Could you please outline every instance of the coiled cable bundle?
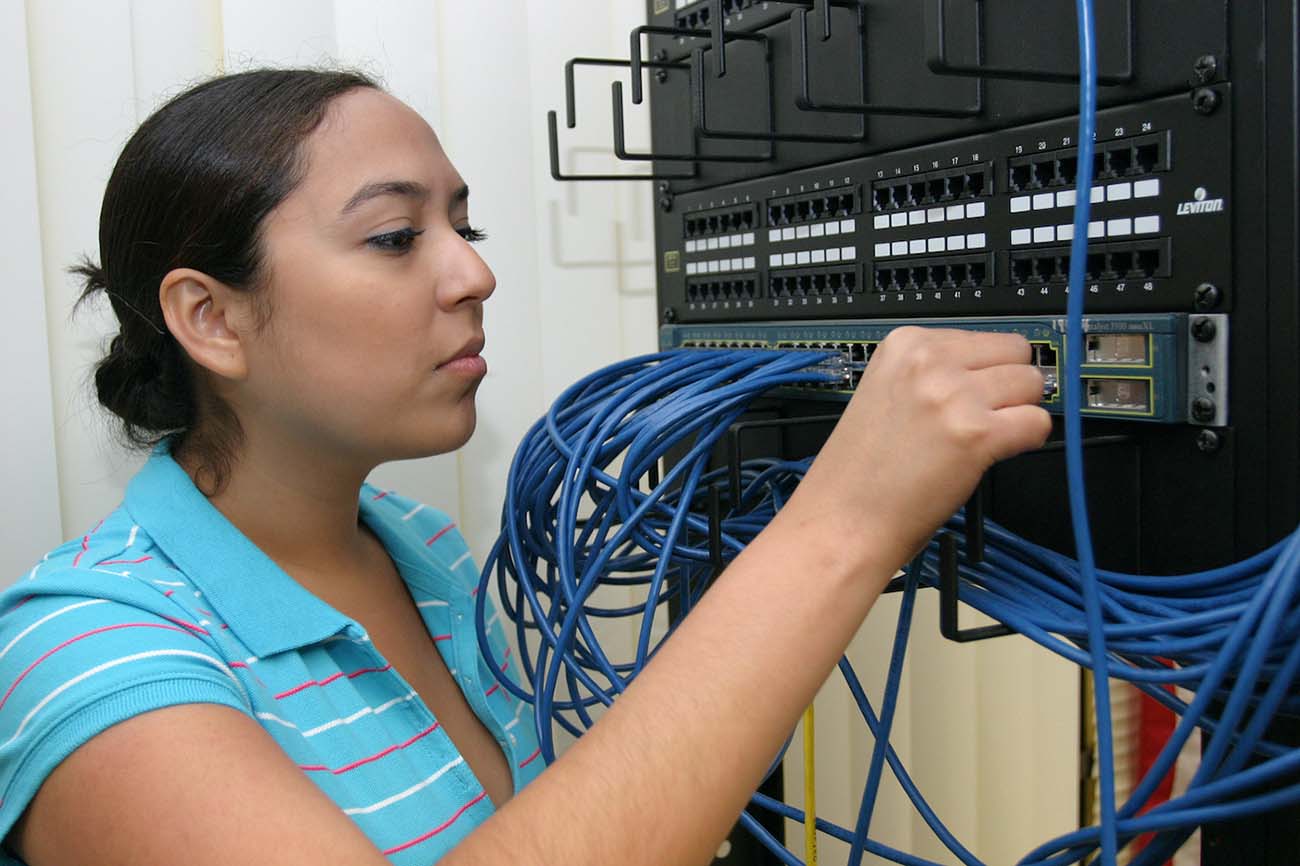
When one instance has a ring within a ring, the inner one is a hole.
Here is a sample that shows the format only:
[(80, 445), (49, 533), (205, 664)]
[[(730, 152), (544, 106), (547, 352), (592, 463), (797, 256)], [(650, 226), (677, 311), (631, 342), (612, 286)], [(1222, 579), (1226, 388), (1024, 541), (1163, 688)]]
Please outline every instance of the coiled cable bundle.
[[(639, 357), (601, 370), (570, 387), (526, 435), (510, 466), (501, 533), (484, 566), (483, 582), (495, 572), (506, 615), (514, 622), (526, 684), (502, 681), (517, 697), (535, 702), (538, 719), (551, 719), (575, 736), (591, 724), (590, 706), (610, 703), (650, 657), (656, 615), (671, 595), (678, 599), (684, 616), (702, 591), (712, 568), (703, 498), (717, 475), (705, 471), (713, 446), (754, 399), (775, 387), (841, 380), (846, 374), (837, 358), (822, 352), (682, 351)], [(722, 562), (730, 561), (766, 525), (798, 477), (777, 461), (746, 466), (744, 491), (737, 503), (727, 502), (719, 540)], [(611, 662), (595, 635), (590, 618), (643, 617), (633, 658)], [(633, 607), (603, 607), (591, 597), (600, 586), (646, 587), (645, 602)], [(681, 446), (685, 453), (651, 490), (639, 490), (668, 451)], [(550, 724), (538, 726), (544, 755), (555, 756)], [(525, 648), (530, 629), (543, 637), (535, 660)], [(483, 593), (479, 593), (479, 621), (482, 628)], [(555, 698), (562, 681), (567, 698)]]

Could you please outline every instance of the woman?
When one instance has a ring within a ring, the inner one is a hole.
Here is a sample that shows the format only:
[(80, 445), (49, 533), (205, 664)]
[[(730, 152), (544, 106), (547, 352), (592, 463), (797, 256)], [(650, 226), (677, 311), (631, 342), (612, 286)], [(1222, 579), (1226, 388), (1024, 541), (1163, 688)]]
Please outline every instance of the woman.
[(1026, 342), (1014, 336), (902, 328), (884, 342), (841, 422), (789, 504), (726, 572), (632, 686), (586, 737), (543, 773), (526, 708), (497, 688), (473, 641), (470, 597), (477, 575), (453, 523), (443, 514), (363, 484), (378, 463), (455, 450), (473, 432), (484, 304), (495, 288), (492, 274), (473, 250), (466, 186), (419, 115), (363, 76), (348, 73), (263, 70), (216, 78), (177, 96), (148, 119), (126, 145), (106, 189), (100, 239), (103, 267), (82, 264), (87, 296), (106, 292), (122, 328), (95, 375), (100, 398), (138, 443), (159, 443), (115, 513), (48, 556), (0, 599), (0, 671), (9, 689), (0, 706), (0, 829), (12, 854), (27, 864), (203, 864), (432, 863), (700, 863), (707, 862), (802, 708), (809, 702), (889, 578), (964, 499), (992, 462), (1042, 443), (1050, 428)]

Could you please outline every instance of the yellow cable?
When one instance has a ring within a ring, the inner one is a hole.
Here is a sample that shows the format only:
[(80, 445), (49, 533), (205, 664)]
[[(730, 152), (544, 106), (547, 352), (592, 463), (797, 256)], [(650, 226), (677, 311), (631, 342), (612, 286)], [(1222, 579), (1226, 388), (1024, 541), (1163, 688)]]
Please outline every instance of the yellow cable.
[(804, 797), (805, 815), (804, 827), (805, 845), (805, 859), (807, 866), (816, 866), (817, 862), (816, 799), (815, 788), (815, 738), (814, 707), (810, 704), (803, 716)]

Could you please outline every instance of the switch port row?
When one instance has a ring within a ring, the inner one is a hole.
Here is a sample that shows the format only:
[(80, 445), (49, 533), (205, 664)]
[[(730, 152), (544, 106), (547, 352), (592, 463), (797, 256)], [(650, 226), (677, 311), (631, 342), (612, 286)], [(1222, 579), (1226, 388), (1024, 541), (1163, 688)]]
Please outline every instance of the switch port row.
[(776, 299), (847, 296), (860, 291), (856, 266), (773, 272), (769, 276), (769, 297)]
[(698, 280), (688, 281), (686, 288), (686, 298), (689, 303), (753, 300), (758, 297), (758, 280), (756, 275), (751, 274), (725, 279)]
[(829, 351), (838, 352), (845, 367), (846, 379), (839, 381), (800, 385), (800, 389), (832, 391), (852, 391), (856, 389), (872, 356), (878, 347), (878, 342), (781, 341), (777, 345), (777, 349), (797, 351)]
[[(1094, 181), (1098, 182), (1142, 176), (1169, 170), (1169, 140), (1167, 131), (1139, 137), (1097, 144), (1094, 156)], [(1012, 158), (1009, 162), (1008, 189), (1013, 193), (1076, 186), (1078, 170), (1078, 153), (1075, 148)]]
[(688, 239), (752, 231), (757, 226), (758, 214), (757, 205), (751, 204), (705, 213), (693, 213), (685, 215), (683, 222), (684, 237)]
[(699, 340), (689, 339), (681, 341), (680, 348), (725, 349), (766, 349), (770, 348), (768, 343), (760, 341), (730, 340)]
[(878, 263), (875, 268), (875, 291), (880, 292), (919, 290), (950, 290), (976, 288), (993, 285), (993, 272), (989, 256), (969, 256), (956, 258), (928, 259)]
[[(678, 29), (692, 29), (707, 28), (710, 23), (710, 10), (708, 4), (704, 3), (694, 10), (683, 12), (676, 17), (675, 22)], [(721, 8), (724, 18), (754, 5), (759, 0), (722, 0)]]
[[(1085, 270), (1085, 279), (1091, 283), (1104, 281), (1143, 280), (1170, 276), (1169, 240), (1160, 239), (1139, 244), (1102, 244), (1090, 245)], [(1009, 277), (1012, 286), (1037, 285), (1055, 283), (1064, 285), (1069, 280), (1070, 252), (1068, 246), (1010, 254)]]
[(767, 209), (769, 226), (792, 225), (854, 215), (860, 212), (860, 197), (858, 187), (837, 190), (830, 190), (811, 195), (805, 195), (769, 200)]
[(877, 212), (904, 209), (993, 195), (993, 165), (986, 164), (878, 181), (872, 184), (872, 207)]

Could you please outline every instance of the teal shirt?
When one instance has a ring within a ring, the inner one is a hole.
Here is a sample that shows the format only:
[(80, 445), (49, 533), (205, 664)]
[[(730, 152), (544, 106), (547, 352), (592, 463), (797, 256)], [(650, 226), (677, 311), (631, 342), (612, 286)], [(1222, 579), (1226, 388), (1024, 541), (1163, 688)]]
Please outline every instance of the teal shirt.
[[(0, 596), (0, 823), (0, 836), (6, 836), (50, 772), (82, 743), (120, 721), (156, 708), (187, 703), (222, 703), (252, 717), (395, 865), (433, 863), (494, 812), (485, 791), (425, 703), (373, 645), (362, 626), (319, 599), (285, 573), (211, 505), (162, 445), (130, 483), (122, 504), (97, 526), (53, 551)], [(478, 573), (463, 538), (445, 513), (367, 485), (360, 495), (360, 517), (384, 544), (419, 609), (433, 642), (476, 715), (504, 749), (517, 791), (543, 771), (531, 705), (518, 700), (497, 682), (475, 639), (474, 612)], [(489, 641), (496, 663), (517, 683), (521, 677), (489, 599)], [(21, 862), (0, 852), (0, 866)]]

